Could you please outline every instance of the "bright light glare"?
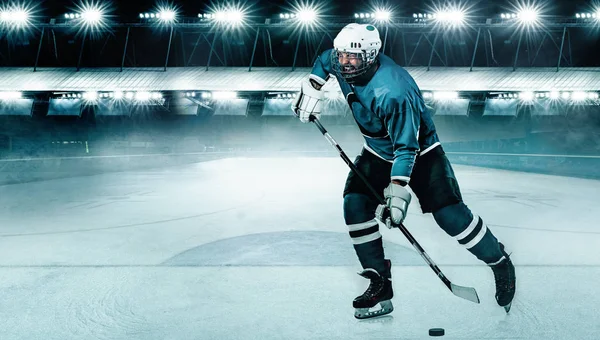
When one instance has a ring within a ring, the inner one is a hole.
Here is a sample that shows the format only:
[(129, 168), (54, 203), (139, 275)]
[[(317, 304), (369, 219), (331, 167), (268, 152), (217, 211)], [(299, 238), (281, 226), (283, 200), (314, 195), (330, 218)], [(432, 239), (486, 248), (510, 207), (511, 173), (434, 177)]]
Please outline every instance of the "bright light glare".
[(519, 98), (524, 101), (532, 101), (534, 98), (534, 93), (530, 91), (525, 91), (527, 92), (522, 92), (519, 94)]
[(297, 16), (300, 21), (304, 23), (310, 23), (315, 21), (317, 16), (317, 14), (315, 10), (311, 8), (306, 8), (302, 9), (297, 12)]
[(164, 21), (171, 22), (175, 20), (176, 15), (175, 11), (166, 9), (165, 10), (161, 10), (159, 14), (159, 18)]
[(21, 99), (22, 97), (22, 93), (20, 92), (0, 92), (0, 100), (12, 100)]
[(151, 93), (149, 92), (145, 92), (141, 91), (143, 92), (137, 92), (135, 96), (135, 99), (139, 101), (147, 101), (151, 99)]
[(447, 100), (454, 99), (458, 98), (458, 92), (455, 92), (451, 91), (449, 92), (443, 91), (439, 92), (434, 92), (433, 96), (435, 100)]
[(91, 8), (84, 11), (83, 10), (82, 16), (83, 20), (87, 23), (91, 25), (95, 25), (99, 24), (102, 20), (103, 16), (102, 11), (96, 8)]
[(559, 98), (560, 96), (559, 92), (557, 91), (554, 91), (550, 92), (550, 98), (555, 100)]
[(378, 10), (375, 11), (375, 16), (376, 20), (381, 21), (389, 21), (391, 17), (391, 13), (390, 11), (378, 9)]
[(582, 101), (586, 99), (587, 99), (588, 96), (586, 92), (574, 92), (572, 95), (572, 99), (575, 101)]
[(108, 8), (104, 5), (98, 5), (91, 1), (87, 1), (77, 6), (77, 10), (75, 14), (71, 13), (64, 16), (70, 19), (76, 19), (75, 24), (80, 26), (79, 29), (80, 32), (86, 32), (97, 33), (105, 30), (109, 27), (106, 21), (106, 13)]
[(225, 10), (220, 10), (215, 13), (215, 18), (217, 22), (230, 24), (237, 25), (242, 23), (244, 19), (244, 14), (241, 10), (237, 9), (229, 9)]
[(98, 97), (98, 93), (96, 92), (87, 92), (83, 94), (83, 98), (88, 101), (96, 101)]
[(518, 12), (517, 17), (522, 23), (530, 25), (537, 23), (539, 18), (539, 14), (537, 10), (533, 8), (524, 8)]
[(460, 10), (451, 10), (447, 11), (440, 11), (434, 14), (437, 21), (448, 24), (455, 25), (460, 25), (464, 23), (465, 19), (465, 12)]
[(237, 97), (237, 92), (225, 91), (221, 91), (223, 92), (213, 92), (212, 95), (213, 99), (219, 100), (228, 99), (236, 99)]
[(241, 11), (237, 10), (235, 11), (230, 12), (231, 17), (232, 21), (237, 22), (241, 22), (243, 19), (243, 14)]
[(9, 7), (4, 7), (0, 8), (0, 20), (2, 24), (18, 28), (21, 27), (29, 25), (30, 15), (30, 10), (26, 8), (21, 5), (16, 5)]

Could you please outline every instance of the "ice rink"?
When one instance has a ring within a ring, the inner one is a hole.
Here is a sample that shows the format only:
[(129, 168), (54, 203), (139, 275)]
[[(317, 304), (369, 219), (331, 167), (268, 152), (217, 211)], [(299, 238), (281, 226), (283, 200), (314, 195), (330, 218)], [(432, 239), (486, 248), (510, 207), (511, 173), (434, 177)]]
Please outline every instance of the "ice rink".
[(0, 186), (0, 339), (429, 339), (428, 328), (443, 327), (446, 339), (599, 339), (600, 335), (600, 181), (533, 174), (454, 165), (467, 206), (479, 214), (512, 254), (517, 274), (517, 293), (509, 316), (494, 301), (493, 273), (436, 225), (431, 215), (422, 215), (415, 198), (405, 225), (449, 278), (456, 284), (475, 287), (482, 301), (480, 305), (457, 298), (449, 292), (398, 230), (381, 229), (387, 257), (393, 261), (394, 312), (387, 316), (363, 321), (353, 318), (352, 299), (363, 292), (369, 283), (355, 273), (361, 270), (343, 219), (341, 192), (349, 169), (339, 157), (308, 158), (235, 158), (146, 171), (123, 172)]

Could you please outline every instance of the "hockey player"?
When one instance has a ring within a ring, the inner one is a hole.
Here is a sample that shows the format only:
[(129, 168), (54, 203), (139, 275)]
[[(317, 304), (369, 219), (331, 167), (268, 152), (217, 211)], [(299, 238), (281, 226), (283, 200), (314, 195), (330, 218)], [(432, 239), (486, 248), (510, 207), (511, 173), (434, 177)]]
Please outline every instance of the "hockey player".
[[(373, 25), (352, 23), (344, 27), (334, 39), (334, 48), (324, 51), (315, 62), (310, 75), (302, 81), (300, 93), (292, 103), (292, 110), (302, 122), (308, 122), (311, 115), (319, 119), (323, 97), (321, 88), (332, 75), (336, 77), (365, 141), (363, 149), (354, 162), (373, 187), (385, 197), (386, 205), (380, 205), (362, 181), (351, 171), (347, 178), (343, 195), (344, 218), (357, 256), (364, 270), (358, 274), (370, 280), (369, 288), (353, 301), (356, 318), (365, 318), (388, 314), (393, 310), (392, 300), (391, 262), (385, 258), (378, 221), (390, 228), (404, 221), (412, 197), (407, 189), (409, 185), (419, 202), (423, 213), (431, 213), (439, 226), (468, 250), (492, 269), (495, 279), (497, 303), (508, 311), (515, 293), (516, 278), (513, 264), (504, 248), (481, 218), (470, 210), (463, 201), (457, 180), (440, 142), (430, 114), (424, 102), (421, 91), (409, 73), (380, 51), (381, 42), (378, 30)], [(369, 310), (379, 304), (381, 308), (375, 311)]]

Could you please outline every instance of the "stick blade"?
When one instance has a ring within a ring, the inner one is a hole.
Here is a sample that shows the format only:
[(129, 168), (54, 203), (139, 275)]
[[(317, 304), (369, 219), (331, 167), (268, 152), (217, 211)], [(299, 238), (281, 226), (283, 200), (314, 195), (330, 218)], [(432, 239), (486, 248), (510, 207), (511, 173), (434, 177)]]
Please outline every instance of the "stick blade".
[(470, 301), (476, 303), (480, 303), (480, 300), (477, 293), (475, 289), (471, 287), (465, 287), (457, 285), (451, 283), (451, 290), (453, 294), (459, 297)]

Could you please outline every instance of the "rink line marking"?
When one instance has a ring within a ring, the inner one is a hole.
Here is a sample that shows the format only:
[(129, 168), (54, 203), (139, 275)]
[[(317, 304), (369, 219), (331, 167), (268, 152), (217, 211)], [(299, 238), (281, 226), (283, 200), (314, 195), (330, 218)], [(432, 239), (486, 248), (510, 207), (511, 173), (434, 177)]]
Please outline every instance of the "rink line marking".
[(227, 212), (238, 209), (246, 208), (246, 207), (258, 204), (265, 198), (265, 192), (262, 192), (262, 194), (251, 201), (232, 207), (225, 209), (208, 212), (200, 214), (169, 219), (154, 221), (144, 222), (118, 226), (83, 229), (59, 231), (54, 231), (31, 233), (7, 234), (0, 234), (0, 238), (11, 237), (37, 236), (46, 235), (67, 234), (108, 230), (129, 228), (166, 223), (196, 218)]
[[(246, 207), (259, 202), (258, 201), (222, 210), (196, 215), (177, 218), (173, 219), (145, 222), (118, 226), (86, 229), (59, 231), (53, 231), (33, 233), (7, 234), (0, 234), (0, 238), (9, 237), (37, 236), (44, 235), (52, 235), (100, 231), (116, 229), (132, 228), (141, 226), (172, 222), (189, 219), (211, 215), (225, 212)], [(539, 229), (523, 227), (517, 227), (493, 224), (487, 223), (488, 226), (511, 229), (542, 232), (566, 233), (569, 234), (577, 234), (600, 235), (600, 232), (588, 231), (576, 231), (547, 229)], [(265, 197), (263, 192), (263, 196), (257, 198), (260, 200)]]

